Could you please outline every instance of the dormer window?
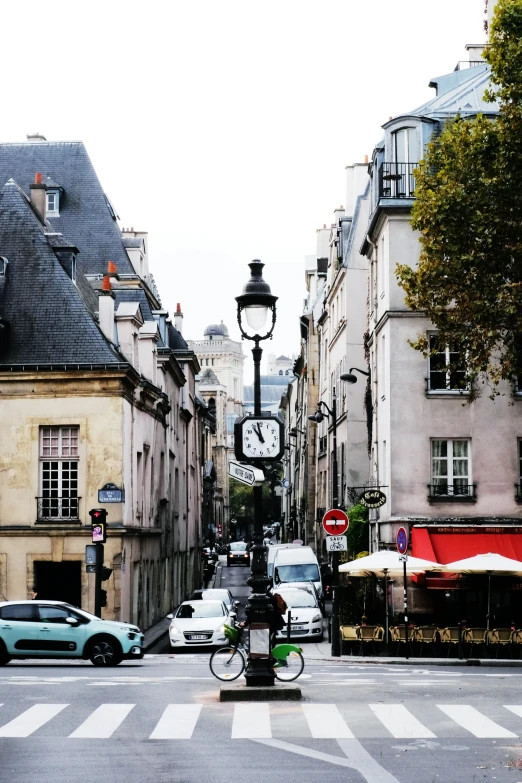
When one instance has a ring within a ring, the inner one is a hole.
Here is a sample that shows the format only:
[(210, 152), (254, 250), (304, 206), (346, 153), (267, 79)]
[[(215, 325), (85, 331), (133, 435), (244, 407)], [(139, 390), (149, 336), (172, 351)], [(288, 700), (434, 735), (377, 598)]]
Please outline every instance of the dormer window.
[(46, 194), (46, 217), (59, 217), (59, 190), (48, 190)]
[(71, 279), (76, 285), (76, 255), (73, 254), (71, 258)]
[(7, 258), (3, 257), (0, 256), (0, 278), (5, 276), (6, 274), (8, 261)]

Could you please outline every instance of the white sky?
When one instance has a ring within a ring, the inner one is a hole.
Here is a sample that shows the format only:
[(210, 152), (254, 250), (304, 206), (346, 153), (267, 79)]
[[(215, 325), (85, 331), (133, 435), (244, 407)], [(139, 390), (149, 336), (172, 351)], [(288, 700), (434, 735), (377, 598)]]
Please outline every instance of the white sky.
[[(224, 320), (232, 336), (238, 338), (234, 302), (249, 274), (247, 263), (256, 257), (265, 262), (265, 278), (279, 298), (275, 335), (266, 352), (293, 354), (299, 349), (298, 319), (304, 295), (304, 255), (315, 253), (315, 229), (331, 222), (333, 209), (344, 203), (344, 167), (370, 154), (388, 118), (416, 107), (435, 94), (427, 85), (431, 77), (452, 71), (457, 61), (467, 59), (464, 44), (483, 42), (484, 0), (184, 0), (137, 2), (130, 0), (92, 0), (85, 2), (28, 0), (2, 4), (2, 111), (0, 141), (24, 141), (27, 133), (39, 131), (50, 140), (83, 140), (105, 189), (121, 216), (121, 225), (149, 231), (152, 268), (166, 309), (182, 303), (185, 337), (198, 339), (208, 323)], [(250, 355), (245, 363), (245, 380), (252, 378)]]

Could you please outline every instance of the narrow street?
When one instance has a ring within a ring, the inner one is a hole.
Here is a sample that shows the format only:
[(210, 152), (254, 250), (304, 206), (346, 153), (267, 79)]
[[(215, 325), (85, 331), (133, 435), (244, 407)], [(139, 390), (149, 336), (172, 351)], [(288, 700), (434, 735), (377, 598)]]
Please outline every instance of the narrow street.
[[(100, 670), (86, 662), (16, 661), (0, 670), (0, 747), (3, 780), (71, 782), (86, 774), (109, 782), (200, 783), (202, 774), (214, 783), (228, 783), (236, 768), (243, 781), (281, 783), (295, 780), (310, 783), (325, 775), (335, 783), (394, 783), (495, 781), (519, 781), (521, 764), (522, 708), (520, 697), (522, 670), (514, 667), (481, 669), (444, 666), (423, 667), (358, 662), (319, 657), (317, 645), (302, 643), (307, 666), (299, 682), (303, 692), (302, 702), (219, 703), (219, 683), (209, 671), (207, 651), (172, 654), (163, 641), (140, 662), (123, 663), (119, 667)], [(223, 565), (215, 586), (226, 586), (244, 604), (249, 589), (245, 584), (249, 569)], [(71, 772), (71, 758), (78, 775)]]

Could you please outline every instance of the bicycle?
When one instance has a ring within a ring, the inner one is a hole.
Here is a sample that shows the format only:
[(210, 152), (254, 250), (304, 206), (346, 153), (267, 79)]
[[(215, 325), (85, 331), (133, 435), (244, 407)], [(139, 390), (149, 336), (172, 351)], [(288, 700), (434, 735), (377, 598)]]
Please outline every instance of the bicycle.
[[(243, 640), (244, 628), (225, 624), (223, 630), (231, 645), (216, 650), (211, 656), (209, 663), (212, 674), (218, 679), (224, 681), (233, 681), (242, 675), (247, 665), (247, 646)], [(285, 643), (276, 645), (271, 651), (275, 676), (279, 681), (288, 682), (295, 680), (300, 676), (304, 668), (304, 660), (300, 648), (295, 645)]]

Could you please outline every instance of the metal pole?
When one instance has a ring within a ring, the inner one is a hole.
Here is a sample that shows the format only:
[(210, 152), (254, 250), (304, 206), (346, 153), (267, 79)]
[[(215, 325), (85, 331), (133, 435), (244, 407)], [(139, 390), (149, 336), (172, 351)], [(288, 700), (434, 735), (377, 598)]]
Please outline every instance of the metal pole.
[(94, 614), (101, 619), (101, 598), (102, 580), (101, 578), (104, 559), (104, 546), (100, 543), (96, 543), (96, 559), (95, 582), (95, 603)]
[(490, 618), (491, 591), (491, 572), (488, 572), (488, 591), (487, 606), (486, 629), (486, 636), (485, 638), (486, 650), (489, 643)]
[[(246, 583), (253, 589), (247, 603), (246, 612), (252, 629), (252, 624), (258, 624), (263, 627), (268, 627), (268, 648), (266, 657), (249, 657), (245, 677), (247, 686), (273, 686), (275, 678), (274, 670), (269, 665), (269, 657), (270, 635), (269, 628), (271, 605), (270, 600), (266, 592), (270, 582), (267, 576), (267, 567), (266, 548), (263, 542), (263, 509), (262, 486), (255, 486), (253, 490), (254, 504), (254, 543), (252, 549), (252, 558), (251, 575)], [(262, 352), (257, 339), (252, 350), (254, 365), (254, 416), (261, 416), (261, 396), (260, 369)]]
[(389, 652), (389, 612), (388, 589), (388, 569), (384, 569), (385, 589), (385, 652), (387, 656)]
[[(331, 644), (331, 653), (332, 657), (340, 657), (341, 653), (340, 640), (339, 615), (339, 552), (334, 552), (332, 556), (332, 621)], [(333, 445), (333, 453), (332, 468), (333, 472), (332, 483), (332, 494), (333, 508), (339, 508), (338, 487), (337, 441), (337, 401), (335, 387), (333, 387), (332, 403)]]
[(409, 658), (408, 649), (408, 619), (407, 596), (406, 567), (407, 559), (406, 554), (402, 556), (403, 558), (403, 585), (404, 607), (404, 617), (405, 639), (405, 658), (408, 659)]

